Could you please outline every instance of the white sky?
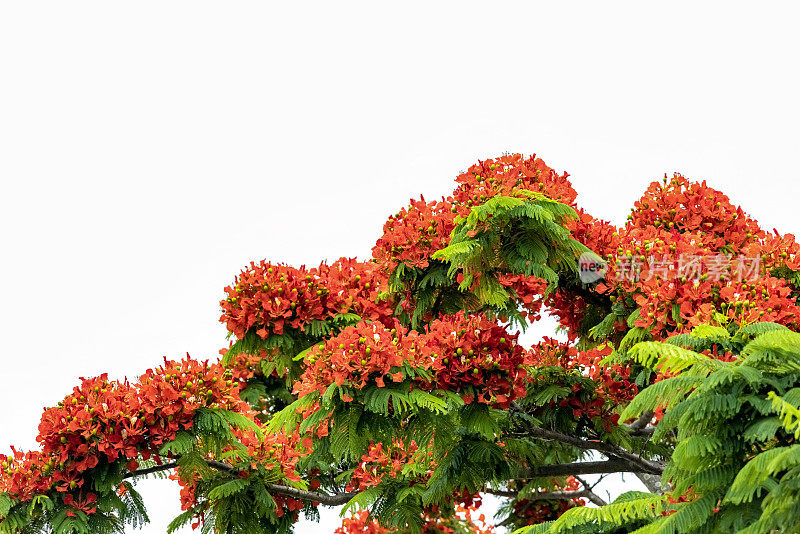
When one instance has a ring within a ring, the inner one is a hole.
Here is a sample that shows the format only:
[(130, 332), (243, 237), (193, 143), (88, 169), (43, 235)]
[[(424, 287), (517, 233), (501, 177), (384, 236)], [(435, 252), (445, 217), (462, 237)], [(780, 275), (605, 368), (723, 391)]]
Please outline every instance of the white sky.
[[(489, 10), (470, 3), (227, 2), (26, 2), (0, 3), (0, 359), (0, 446), (33, 447), (41, 407), (57, 403), (81, 377), (102, 373), (134, 376), (168, 356), (214, 357), (225, 341), (218, 308), (223, 288), (248, 261), (265, 258), (299, 264), (347, 256), (367, 257), (386, 217), (419, 193), (433, 199), (451, 191), (456, 174), (478, 160), (508, 151), (539, 154), (554, 168), (570, 172), (582, 206), (619, 224), (649, 182), (675, 170), (724, 190), (767, 228), (800, 233), (797, 213), (799, 132), (797, 8), (788, 3), (670, 3), (659, 9), (640, 3), (493, 3)], [(143, 483), (154, 521), (145, 532), (160, 533), (178, 510), (177, 494), (166, 480)], [(311, 529), (330, 534), (334, 521)]]

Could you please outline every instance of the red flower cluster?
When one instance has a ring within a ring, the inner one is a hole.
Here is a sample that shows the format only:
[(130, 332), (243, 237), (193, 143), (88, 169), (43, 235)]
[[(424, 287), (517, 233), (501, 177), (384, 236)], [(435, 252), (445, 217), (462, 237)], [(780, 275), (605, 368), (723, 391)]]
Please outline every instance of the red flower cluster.
[(140, 400), (139, 412), (149, 429), (153, 448), (173, 439), (178, 430), (191, 428), (196, 410), (202, 407), (227, 409), (245, 414), (250, 414), (249, 406), (238, 398), (239, 389), (229, 373), (219, 365), (193, 360), (187, 356), (182, 361), (165, 361), (164, 365), (154, 370), (149, 370), (139, 378), (135, 394)]
[(324, 264), (312, 269), (300, 268), (266, 262), (253, 263), (238, 276), (234, 285), (226, 287), (227, 298), (220, 303), (223, 311), (220, 321), (226, 323), (228, 330), (241, 339), (252, 327), (261, 338), (265, 339), (271, 334), (282, 334), (286, 326), (301, 330), (313, 320), (327, 320), (343, 313), (355, 313), (366, 319), (384, 320), (391, 315), (391, 306), (380, 299), (380, 293), (386, 290), (386, 280), (373, 263), (360, 263), (353, 259), (343, 258), (330, 265)]
[(82, 494), (86, 474), (102, 460), (109, 462), (124, 461), (130, 471), (138, 469), (138, 458), (147, 459), (156, 454), (162, 444), (175, 438), (178, 430), (191, 428), (196, 411), (201, 407), (230, 409), (242, 413), (249, 413), (248, 407), (239, 399), (237, 386), (220, 366), (187, 358), (180, 361), (165, 361), (163, 366), (142, 375), (136, 384), (108, 380), (107, 375), (86, 379), (56, 407), (44, 409), (37, 439), (41, 444), (41, 450), (24, 454), (14, 450), (13, 459), (0, 454), (0, 492), (6, 492), (19, 501), (27, 501), (37, 494), (43, 494), (55, 489), (61, 492), (75, 493), (65, 504), (73, 503), (76, 509), (87, 510), (95, 497), (90, 493)]
[(302, 396), (312, 391), (323, 393), (331, 383), (347, 384), (360, 389), (373, 380), (379, 387), (383, 387), (387, 378), (398, 383), (405, 378), (399, 367), (406, 361), (412, 368), (433, 370), (434, 376), (432, 383), (419, 383), (426, 389), (447, 389), (461, 392), (468, 403), (474, 401), (507, 407), (514, 398), (525, 394), (524, 350), (517, 343), (518, 333), (511, 334), (503, 327), (481, 316), (467, 316), (460, 313), (433, 321), (422, 335), (413, 331), (404, 334), (396, 328), (390, 330), (379, 323), (363, 323), (345, 329), (337, 336), (326, 341), (323, 346), (312, 349), (306, 358), (308, 366), (294, 388), (294, 393)]
[[(261, 365), (262, 360), (270, 357), (270, 353), (266, 349), (260, 349), (257, 354), (240, 353), (235, 355), (231, 361), (228, 368), (232, 373), (233, 380), (239, 383), (243, 387), (246, 382), (255, 376), (263, 376), (263, 371)], [(229, 349), (222, 349), (219, 353), (223, 358)], [(277, 369), (272, 375), (278, 376)]]
[(570, 231), (573, 238), (590, 248), (595, 253), (604, 258), (609, 256), (615, 251), (619, 244), (618, 229), (611, 223), (602, 219), (598, 219), (587, 213), (582, 209), (577, 209), (577, 218), (565, 220), (565, 225)]
[(800, 325), (800, 310), (786, 280), (766, 274), (749, 283), (729, 283), (719, 289), (719, 299), (722, 303), (721, 308), (724, 314), (739, 324), (743, 324), (761, 321), (770, 321), (795, 327)]
[(252, 430), (233, 429), (234, 434), (239, 441), (247, 450), (248, 456), (252, 460), (251, 469), (255, 470), (258, 464), (266, 470), (279, 470), (286, 479), (298, 482), (301, 480), (296, 471), (297, 464), (301, 457), (300, 448), (301, 439), (298, 433), (291, 434), (281, 433), (270, 433), (266, 432), (260, 437)]
[(354, 513), (351, 517), (344, 518), (340, 527), (335, 530), (333, 534), (390, 534), (393, 530), (382, 527), (375, 521), (370, 519), (368, 509)]
[(384, 233), (378, 240), (373, 248), (373, 257), (382, 270), (392, 273), (401, 263), (411, 268), (424, 268), (428, 266), (432, 254), (448, 245), (451, 232), (455, 226), (454, 221), (458, 209), (448, 200), (427, 202), (422, 198), (418, 200), (412, 200), (409, 206), (400, 210), (396, 215), (390, 216), (383, 228)]
[[(790, 234), (784, 237), (767, 234), (738, 207), (731, 204), (727, 196), (703, 183), (692, 183), (679, 174), (668, 181), (652, 183), (635, 207), (626, 226), (616, 234), (604, 223), (596, 231), (590, 218), (570, 223), (575, 236), (590, 248), (606, 256), (608, 262), (605, 282), (597, 285), (597, 292), (611, 294), (611, 299), (628, 296), (642, 309), (635, 325), (647, 328), (655, 339), (662, 339), (672, 333), (686, 331), (699, 324), (714, 321), (718, 312), (740, 323), (758, 320), (778, 322), (790, 326), (800, 325), (800, 315), (789, 283), (783, 279), (769, 276), (768, 271), (800, 268), (800, 247)], [(563, 324), (574, 328), (580, 321), (583, 310), (574, 308), (577, 304), (557, 295), (554, 307)], [(753, 258), (763, 266), (745, 281), (733, 274), (744, 269), (744, 258)], [(692, 258), (706, 258), (695, 267), (687, 264)], [(695, 269), (696, 277), (687, 277), (684, 273)]]
[(96, 506), (93, 505), (97, 502), (97, 495), (93, 493), (89, 493), (84, 497), (82, 496), (76, 497), (71, 494), (64, 495), (64, 504), (71, 508), (66, 511), (68, 516), (75, 517), (75, 511), (80, 511), (88, 515), (96, 512)]
[(299, 511), (304, 507), (303, 501), (278, 494), (274, 494), (272, 497), (276, 504), (276, 516), (281, 517), (285, 514), (289, 514), (296, 521), (299, 515)]
[(511, 290), (512, 295), (515, 299), (524, 309), (523, 313), (529, 322), (534, 322), (541, 318), (541, 311), (544, 304), (544, 294), (547, 287), (547, 282), (535, 277), (518, 274), (519, 275), (500, 275), (499, 280), (500, 284)]
[(363, 491), (368, 488), (376, 486), (380, 483), (383, 477), (396, 478), (404, 466), (410, 462), (418, 448), (414, 442), (406, 446), (399, 441), (394, 443), (386, 451), (382, 443), (370, 445), (367, 454), (363, 455), (348, 484), (347, 491)]
[[(8, 456), (0, 453), (0, 493), (7, 493), (13, 498), (19, 501), (29, 501), (34, 495), (46, 493), (51, 490), (54, 484), (53, 471), (59, 466), (54, 460), (38, 451), (21, 452), (11, 446), (12, 454)], [(79, 478), (64, 482), (77, 489), (79, 482), (82, 486), (83, 480)], [(70, 484), (74, 480), (75, 484)]]
[[(200, 475), (197, 473), (194, 474), (194, 480), (190, 481), (183, 479), (177, 472), (173, 472), (168, 477), (169, 479), (177, 482), (180, 487), (180, 496), (181, 510), (184, 511), (188, 510), (196, 504), (196, 484), (200, 479)], [(195, 524), (192, 529), (196, 528)], [(201, 520), (204, 519), (201, 515)]]
[[(637, 386), (629, 381), (630, 375), (630, 367), (618, 365), (606, 366), (601, 363), (604, 358), (611, 354), (612, 348), (608, 346), (602, 346), (586, 351), (579, 351), (567, 343), (563, 343), (551, 338), (544, 338), (541, 342), (533, 346), (526, 357), (526, 364), (536, 368), (553, 366), (575, 371), (594, 380), (594, 387), (588, 391), (576, 383), (573, 387), (573, 394), (557, 402), (559, 406), (571, 409), (575, 418), (585, 417), (591, 420), (599, 417), (607, 430), (618, 423), (619, 415), (613, 412), (617, 406), (627, 404), (638, 392)], [(550, 405), (555, 406), (557, 401), (551, 400)]]
[(800, 246), (797, 242), (794, 235), (790, 234), (780, 235), (775, 232), (775, 234), (765, 234), (761, 242), (758, 246), (756, 252), (760, 252), (763, 261), (767, 269), (785, 268), (796, 272), (800, 270)]
[(550, 295), (546, 300), (546, 304), (551, 315), (557, 319), (570, 341), (576, 341), (580, 334), (580, 327), (587, 309), (587, 301), (583, 296), (571, 290), (559, 288)]
[(640, 200), (635, 202), (627, 228), (661, 228), (682, 233), (695, 233), (701, 238), (705, 245), (717, 250), (727, 246), (740, 249), (764, 234), (755, 220), (749, 218), (740, 207), (734, 206), (726, 195), (708, 186), (705, 181), (701, 183), (692, 182), (681, 175), (676, 173), (668, 183), (665, 174), (664, 183), (652, 182)]
[(518, 191), (525, 190), (541, 193), (551, 199), (572, 206), (577, 195), (568, 179), (568, 173), (559, 174), (534, 155), (527, 158), (520, 154), (511, 154), (492, 159), (488, 159), (470, 167), (467, 171), (455, 178), (459, 185), (453, 196), (454, 202), (469, 207), (480, 205), (493, 196), (520, 196)]
[(399, 368), (406, 360), (412, 367), (421, 368), (430, 367), (431, 362), (423, 357), (423, 353), (417, 350), (416, 333), (404, 334), (396, 328), (389, 329), (380, 323), (361, 322), (356, 325), (347, 327), (338, 335), (325, 341), (324, 345), (313, 348), (306, 357), (307, 366), (302, 376), (294, 385), (294, 393), (303, 396), (313, 391), (324, 393), (330, 384), (349, 385), (361, 390), (369, 381), (374, 380), (379, 387), (383, 387), (386, 379), (399, 383), (405, 378)]
[(526, 373), (522, 366), (524, 359), (524, 351), (518, 343), (519, 333), (511, 334), (502, 326), (479, 315), (468, 316), (461, 313), (432, 321), (422, 339), (424, 349), (434, 361), (433, 368), (435, 374), (433, 387), (462, 392), (466, 402), (475, 401), (506, 408), (514, 398), (524, 396)]

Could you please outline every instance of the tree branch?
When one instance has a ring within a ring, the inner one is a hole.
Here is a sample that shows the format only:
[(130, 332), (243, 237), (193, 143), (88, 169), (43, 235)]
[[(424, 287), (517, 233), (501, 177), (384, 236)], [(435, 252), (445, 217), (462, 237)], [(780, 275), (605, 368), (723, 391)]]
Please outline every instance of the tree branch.
[[(615, 457), (623, 459), (637, 466), (639, 471), (655, 474), (661, 474), (665, 466), (659, 462), (653, 462), (613, 444), (600, 441), (589, 441), (559, 432), (530, 425), (526, 427), (520, 435), (561, 442), (583, 450), (595, 450), (604, 453), (611, 458)], [(512, 411), (524, 414), (527, 413), (517, 403), (513, 402), (510, 407)], [(636, 422), (638, 424), (643, 417), (639, 417)]]
[(578, 476), (573, 477), (580, 482), (584, 487), (587, 494), (586, 497), (588, 499), (593, 503), (598, 506), (604, 506), (608, 503), (593, 492), (594, 485), (590, 486), (584, 479)]
[(646, 411), (639, 416), (635, 421), (628, 425), (627, 425), (630, 430), (634, 432), (643, 430), (650, 422), (654, 416), (654, 411)]
[(349, 492), (330, 495), (317, 492), (311, 492), (286, 486), (272, 484), (268, 484), (267, 487), (272, 492), (300, 500), (317, 502), (323, 505), (330, 506), (339, 506), (345, 504), (350, 501), (353, 497), (359, 493), (358, 491)]
[(661, 485), (661, 477), (657, 475), (648, 473), (634, 473), (651, 493), (663, 494), (663, 491)]
[(525, 435), (559, 442), (567, 444), (583, 450), (594, 450), (605, 453), (607, 455), (620, 458), (626, 460), (638, 468), (634, 470), (648, 473), (661, 474), (664, 468), (663, 464), (645, 459), (638, 455), (613, 444), (597, 441), (588, 441), (558, 432), (537, 427), (530, 427), (525, 431)]
[[(645, 470), (639, 465), (626, 460), (616, 458), (611, 460), (597, 461), (579, 462), (564, 464), (556, 464), (537, 466), (532, 469), (528, 474), (528, 478), (556, 476), (577, 475), (630, 472), (634, 473), (641, 472), (650, 473), (650, 470)], [(660, 472), (652, 474), (660, 474)]]
[(646, 411), (639, 416), (636, 420), (626, 426), (634, 436), (645, 436), (649, 438), (655, 432), (655, 427), (650, 424), (655, 413), (651, 411)]
[(177, 467), (177, 462), (170, 462), (148, 468), (131, 471), (127, 473), (123, 476), (123, 479), (132, 478), (137, 476), (141, 476), (154, 473), (172, 469)]
[[(265, 487), (271, 492), (300, 500), (317, 502), (323, 505), (330, 506), (339, 506), (345, 504), (357, 494), (357, 491), (343, 493), (339, 493), (331, 495), (319, 492), (313, 492), (282, 485), (274, 484), (266, 484)], [(170, 462), (159, 465), (126, 473), (123, 478), (131, 478), (148, 474), (169, 470), (178, 467), (177, 462)], [(236, 468), (227, 464), (213, 460), (204, 460), (211, 467), (218, 470), (235, 475), (239, 472)]]

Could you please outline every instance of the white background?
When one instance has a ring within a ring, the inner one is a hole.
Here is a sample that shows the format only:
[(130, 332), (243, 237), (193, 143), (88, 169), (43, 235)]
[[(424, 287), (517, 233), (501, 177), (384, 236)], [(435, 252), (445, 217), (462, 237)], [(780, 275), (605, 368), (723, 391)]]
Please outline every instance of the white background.
[[(540, 154), (554, 169), (570, 171), (582, 207), (619, 225), (649, 182), (675, 170), (724, 190), (769, 229), (800, 232), (797, 212), (799, 123), (797, 11), (789, 3), (711, 4), (671, 2), (659, 10), (638, 2), (533, 4), (403, 3), (133, 2), (26, 2), (0, 4), (0, 408), (0, 446), (33, 447), (41, 407), (57, 403), (83, 375), (135, 376), (165, 356), (214, 358), (225, 342), (218, 307), (223, 288), (248, 261), (265, 258), (302, 265), (345, 256), (367, 257), (386, 217), (419, 193), (433, 199), (451, 191), (457, 173), (478, 160), (508, 151)], [(143, 483), (154, 521), (146, 532), (161, 532), (178, 510), (177, 493), (166, 480)], [(336, 519), (314, 528), (315, 532), (332, 533)]]

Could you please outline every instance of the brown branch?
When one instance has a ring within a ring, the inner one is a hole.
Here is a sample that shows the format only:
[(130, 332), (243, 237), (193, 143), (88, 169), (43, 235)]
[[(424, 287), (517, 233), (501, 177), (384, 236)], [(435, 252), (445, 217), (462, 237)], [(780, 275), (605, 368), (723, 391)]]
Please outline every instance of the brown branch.
[[(561, 442), (583, 450), (594, 450), (604, 453), (611, 459), (618, 458), (627, 461), (631, 466), (624, 471), (635, 472), (642, 472), (654, 474), (662, 474), (664, 467), (664, 463), (651, 461), (614, 444), (598, 441), (590, 441), (573, 436), (530, 425), (517, 436), (532, 437)], [(511, 410), (517, 412), (525, 414), (524, 410), (516, 403), (511, 403)], [(640, 420), (645, 418), (641, 416), (636, 422), (638, 426)]]
[[(353, 492), (339, 493), (331, 495), (318, 492), (313, 492), (282, 485), (274, 484), (266, 484), (265, 487), (271, 492), (300, 500), (316, 502), (328, 506), (339, 506), (345, 504), (359, 492)], [(170, 462), (159, 465), (126, 473), (122, 478), (129, 478), (169, 470), (178, 466), (177, 462)], [(238, 470), (234, 467), (224, 463), (213, 460), (204, 460), (212, 468), (232, 474), (237, 474)]]
[(663, 494), (663, 490), (661, 486), (661, 477), (657, 475), (653, 474), (645, 473), (634, 473), (639, 479), (651, 493)]
[(633, 472), (631, 473), (641, 472), (650, 473), (650, 470), (644, 470), (641, 466), (632, 463), (626, 460), (616, 458), (611, 460), (597, 461), (579, 462), (564, 464), (556, 464), (537, 466), (532, 469), (528, 474), (527, 478), (558, 476), (596, 474)]
[[(530, 425), (520, 435), (561, 442), (583, 450), (595, 450), (604, 453), (611, 458), (617, 457), (626, 460), (637, 466), (639, 470), (650, 473), (659, 474), (663, 473), (664, 465), (659, 462), (653, 462), (613, 444), (600, 441), (589, 441), (559, 432)], [(525, 411), (516, 403), (511, 403), (511, 410), (516, 412), (525, 414)]]
[(654, 411), (646, 411), (639, 416), (636, 420), (626, 426), (630, 431), (631, 435), (636, 436), (645, 437), (645, 436), (649, 438), (655, 432), (655, 427), (650, 424), (654, 415)]
[(650, 423), (654, 416), (654, 411), (646, 411), (639, 416), (636, 420), (627, 426), (630, 430), (635, 432), (643, 430)]
[(339, 506), (347, 503), (359, 492), (355, 491), (330, 495), (317, 492), (311, 492), (286, 486), (272, 484), (268, 484), (267, 489), (273, 492), (300, 500), (317, 502), (323, 505), (330, 506)]
[(661, 474), (664, 468), (663, 464), (645, 459), (638, 455), (613, 444), (597, 441), (588, 441), (558, 432), (537, 427), (530, 427), (525, 431), (525, 435), (542, 439), (556, 441), (570, 445), (583, 450), (596, 450), (610, 456), (626, 460), (640, 471), (657, 474)]
[(172, 469), (177, 467), (177, 462), (171, 462), (159, 465), (148, 468), (131, 471), (127, 473), (123, 476), (123, 479), (136, 477), (137, 476), (141, 476), (158, 472)]
[(573, 477), (580, 482), (584, 487), (587, 494), (586, 497), (588, 499), (593, 503), (598, 506), (604, 506), (608, 503), (593, 492), (594, 485), (590, 486), (584, 479), (578, 476)]
[(631, 433), (632, 436), (641, 437), (645, 437), (649, 439), (651, 438), (655, 431), (656, 427), (652, 425), (647, 425), (647, 426), (638, 430), (632, 430)]

